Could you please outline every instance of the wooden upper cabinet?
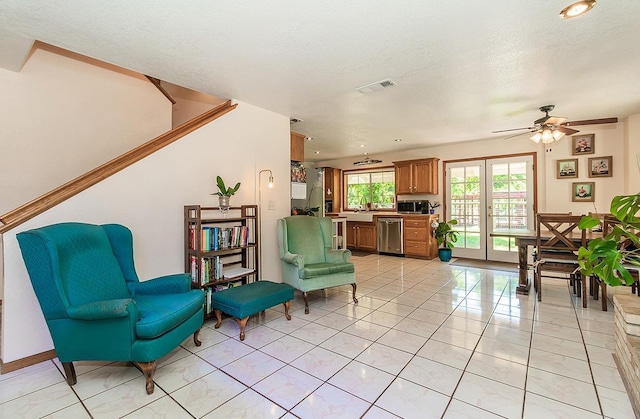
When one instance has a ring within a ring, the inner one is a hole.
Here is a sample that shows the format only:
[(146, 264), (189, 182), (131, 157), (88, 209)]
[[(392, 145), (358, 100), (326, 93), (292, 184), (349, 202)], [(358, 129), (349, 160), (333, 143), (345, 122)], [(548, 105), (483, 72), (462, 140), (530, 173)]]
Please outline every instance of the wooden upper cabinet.
[(290, 136), (291, 136), (290, 141), (290, 161), (303, 162), (304, 160), (304, 141), (305, 135), (301, 134), (291, 131)]
[(394, 162), (395, 169), (396, 195), (407, 194), (438, 194), (438, 158), (426, 158), (428, 159), (410, 160), (406, 161)]
[(324, 191), (325, 197), (325, 201), (332, 201), (333, 212), (337, 212), (340, 210), (341, 198), (341, 170), (336, 168), (325, 168), (324, 171), (325, 187)]

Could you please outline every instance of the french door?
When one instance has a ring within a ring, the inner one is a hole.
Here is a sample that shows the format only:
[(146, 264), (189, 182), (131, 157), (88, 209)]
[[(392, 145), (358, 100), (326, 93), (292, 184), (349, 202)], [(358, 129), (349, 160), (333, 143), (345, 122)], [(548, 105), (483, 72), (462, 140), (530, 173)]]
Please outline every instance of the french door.
[(447, 220), (455, 219), (459, 222), (454, 228), (460, 233), (453, 252), (454, 256), (497, 261), (517, 262), (517, 249), (514, 238), (495, 236), (502, 231), (533, 230), (534, 212), (533, 204), (534, 198), (534, 187), (533, 154), (513, 157), (471, 160), (446, 163), (447, 197)]

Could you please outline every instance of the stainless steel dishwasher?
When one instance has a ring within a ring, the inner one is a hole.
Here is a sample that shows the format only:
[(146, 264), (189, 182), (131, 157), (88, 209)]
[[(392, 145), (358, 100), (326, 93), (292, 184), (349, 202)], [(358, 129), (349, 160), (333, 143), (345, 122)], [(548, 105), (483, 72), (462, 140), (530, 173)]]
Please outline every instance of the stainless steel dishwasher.
[(378, 218), (377, 225), (377, 249), (379, 253), (403, 254), (403, 219), (399, 217), (393, 218)]

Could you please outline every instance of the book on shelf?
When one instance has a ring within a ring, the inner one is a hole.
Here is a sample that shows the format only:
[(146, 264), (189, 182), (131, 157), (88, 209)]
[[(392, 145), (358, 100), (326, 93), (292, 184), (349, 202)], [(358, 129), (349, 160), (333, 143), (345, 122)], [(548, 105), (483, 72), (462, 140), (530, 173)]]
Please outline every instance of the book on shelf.
[(248, 275), (254, 272), (254, 269), (247, 268), (236, 266), (228, 268), (224, 272), (224, 273), (223, 277), (226, 279), (243, 276)]
[(203, 226), (197, 237), (195, 227), (191, 227), (189, 234), (189, 244), (191, 249), (195, 249), (195, 244), (198, 239), (201, 251), (212, 251), (247, 246), (249, 243), (249, 228), (246, 226), (236, 226), (224, 228)]

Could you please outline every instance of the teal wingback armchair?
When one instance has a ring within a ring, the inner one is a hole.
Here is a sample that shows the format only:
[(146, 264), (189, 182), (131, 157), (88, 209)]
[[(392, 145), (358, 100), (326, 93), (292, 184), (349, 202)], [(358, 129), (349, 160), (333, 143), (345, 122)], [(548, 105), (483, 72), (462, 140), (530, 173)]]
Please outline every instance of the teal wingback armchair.
[(132, 232), (127, 228), (118, 224), (97, 225), (78, 223), (62, 223), (18, 233), (17, 238), (30, 279), (52, 337), (56, 353), (64, 368), (67, 382), (72, 387), (77, 381), (73, 362), (83, 360), (130, 361), (137, 365), (146, 377), (146, 390), (149, 395), (154, 391), (153, 377), (157, 359), (169, 353), (192, 334), (195, 344), (199, 346), (198, 334), (204, 319), (204, 294), (199, 290), (190, 290), (191, 277), (187, 274), (169, 275), (146, 281), (139, 281), (134, 265)]
[(302, 292), (305, 303), (305, 313), (309, 314), (309, 308), (307, 292), (322, 289), (349, 284), (353, 286), (353, 300), (357, 305), (355, 272), (353, 263), (349, 262), (351, 255), (350, 250), (332, 250), (332, 223), (331, 218), (306, 216), (292, 216), (277, 220), (278, 237), (283, 278), (283, 282)]

